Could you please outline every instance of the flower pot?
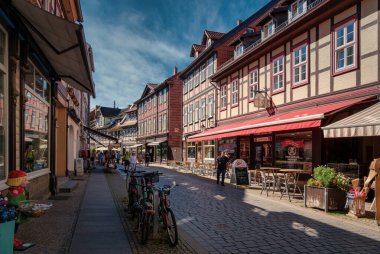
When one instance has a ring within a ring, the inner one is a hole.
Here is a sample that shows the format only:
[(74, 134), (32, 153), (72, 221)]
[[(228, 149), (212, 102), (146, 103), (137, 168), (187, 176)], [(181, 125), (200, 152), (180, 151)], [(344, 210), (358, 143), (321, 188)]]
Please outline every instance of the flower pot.
[(13, 252), (13, 242), (15, 226), (15, 221), (7, 221), (9, 222), (1, 223), (0, 224), (0, 243), (1, 253), (4, 254), (12, 254)]
[(326, 212), (330, 210), (343, 210), (345, 206), (346, 200), (346, 192), (336, 188), (330, 188), (318, 187), (306, 186), (305, 184), (305, 207), (312, 207), (322, 209)]

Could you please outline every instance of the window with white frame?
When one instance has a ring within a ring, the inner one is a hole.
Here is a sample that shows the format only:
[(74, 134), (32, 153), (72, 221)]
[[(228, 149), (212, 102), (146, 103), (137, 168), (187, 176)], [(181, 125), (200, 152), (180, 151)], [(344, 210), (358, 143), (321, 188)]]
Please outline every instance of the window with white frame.
[(257, 68), (255, 69), (249, 73), (249, 97), (250, 99), (254, 99), (255, 96), (257, 91), (259, 90), (258, 83), (258, 70)]
[(31, 126), (29, 127), (34, 128), (35, 128), (36, 122), (36, 112), (34, 111), (32, 111)]
[(194, 87), (197, 87), (200, 83), (199, 69), (196, 69), (195, 73), (195, 77), (194, 80), (195, 78), (194, 84), (195, 82)]
[(193, 75), (192, 73), (189, 77), (189, 85), (188, 83), (189, 87), (189, 89), (188, 87), (189, 91), (193, 89)]
[(303, 14), (306, 13), (307, 7), (307, 1), (305, 0), (298, 0), (296, 1), (290, 5), (289, 10), (289, 20), (292, 21), (296, 19)]
[(293, 84), (305, 83), (303, 82), (307, 81), (307, 67), (308, 61), (307, 50), (308, 46), (307, 44), (303, 44), (293, 50)]
[(189, 118), (188, 123), (191, 124), (193, 123), (193, 104), (192, 104), (190, 105), (189, 106), (189, 116), (188, 114)]
[(227, 85), (223, 85), (221, 86), (220, 95), (220, 106), (222, 109), (227, 107)]
[(236, 79), (232, 81), (231, 91), (232, 105), (234, 105), (238, 104), (239, 97), (238, 80), (239, 79)]
[(186, 94), (187, 92), (187, 80), (186, 78), (183, 82), (183, 94)]
[(167, 130), (167, 116), (165, 113), (163, 116), (163, 123), (162, 130), (165, 131)]
[(334, 35), (335, 64), (335, 71), (341, 71), (356, 66), (357, 43), (356, 36), (356, 20), (352, 20), (338, 27), (334, 31)]
[(242, 55), (244, 51), (244, 47), (242, 43), (241, 43), (237, 45), (234, 50), (234, 58), (236, 58)]
[(8, 58), (8, 35), (5, 29), (0, 25), (0, 102), (1, 100), (0, 107), (0, 183), (4, 183), (6, 179), (8, 170), (8, 148), (7, 150), (8, 144), (8, 123), (8, 105), (10, 105), (7, 94), (8, 94)]
[(209, 38), (208, 37), (206, 44), (206, 48), (207, 48), (212, 44), (212, 40)]
[(211, 57), (208, 61), (208, 77), (209, 77), (214, 74), (214, 57)]
[(194, 122), (198, 122), (199, 120), (199, 102), (197, 102), (199, 101), (195, 102), (194, 111)]
[(195, 142), (188, 142), (187, 145), (187, 158), (190, 159), (195, 159), (196, 153), (196, 147)]
[(201, 68), (201, 82), (202, 82), (206, 80), (206, 64), (203, 64)]
[(213, 117), (214, 111), (214, 97), (213, 95), (209, 95), (208, 100), (208, 117)]
[(262, 35), (263, 39), (264, 39), (272, 35), (273, 34), (275, 29), (274, 28), (275, 25), (272, 19), (270, 22), (269, 22), (263, 26)]
[(158, 132), (161, 132), (162, 128), (162, 116), (161, 114), (158, 118)]
[(183, 118), (183, 124), (185, 127), (188, 123), (188, 107), (186, 106), (184, 107)]
[(214, 140), (207, 140), (209, 141), (204, 141), (203, 148), (204, 146), (204, 158), (207, 159), (214, 159), (215, 153), (215, 149)]
[(157, 128), (156, 125), (156, 117), (154, 117), (153, 120), (153, 133), (156, 133)]
[(201, 120), (205, 119), (206, 113), (206, 98), (202, 98), (201, 101), (201, 115), (200, 113)]
[(272, 65), (272, 85), (272, 91), (282, 90), (284, 87), (284, 56), (281, 56), (273, 60)]

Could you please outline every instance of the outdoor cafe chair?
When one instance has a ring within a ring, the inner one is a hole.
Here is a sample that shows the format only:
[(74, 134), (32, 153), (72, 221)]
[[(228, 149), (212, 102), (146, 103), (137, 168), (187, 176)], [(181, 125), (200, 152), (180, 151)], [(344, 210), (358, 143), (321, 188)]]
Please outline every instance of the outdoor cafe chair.
[(273, 193), (274, 195), (275, 185), (275, 180), (271, 171), (260, 171), (261, 181), (261, 193), (259, 194), (262, 194), (265, 189), (267, 195), (268, 197), (268, 189), (269, 191), (272, 186)]

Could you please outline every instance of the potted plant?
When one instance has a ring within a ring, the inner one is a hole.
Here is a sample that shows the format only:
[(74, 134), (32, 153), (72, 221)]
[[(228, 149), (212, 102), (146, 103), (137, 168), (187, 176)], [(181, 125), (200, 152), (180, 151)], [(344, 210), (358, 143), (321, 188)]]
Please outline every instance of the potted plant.
[(350, 180), (341, 173), (336, 173), (335, 169), (325, 166), (318, 166), (313, 169), (313, 173), (312, 178), (309, 179), (305, 188), (305, 207), (313, 207), (322, 209), (326, 212), (329, 210), (340, 210), (344, 209), (346, 200), (346, 194), (349, 189)]

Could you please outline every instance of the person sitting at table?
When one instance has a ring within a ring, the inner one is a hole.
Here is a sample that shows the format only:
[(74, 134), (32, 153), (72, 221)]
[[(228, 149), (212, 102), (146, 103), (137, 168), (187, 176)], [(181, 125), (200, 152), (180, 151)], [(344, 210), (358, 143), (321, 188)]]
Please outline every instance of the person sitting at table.
[(221, 175), (222, 175), (221, 184), (223, 187), (224, 185), (225, 176), (226, 172), (227, 164), (229, 160), (224, 151), (223, 151), (219, 157), (218, 157), (216, 161), (217, 165), (217, 179), (216, 183), (219, 184), (220, 176)]

